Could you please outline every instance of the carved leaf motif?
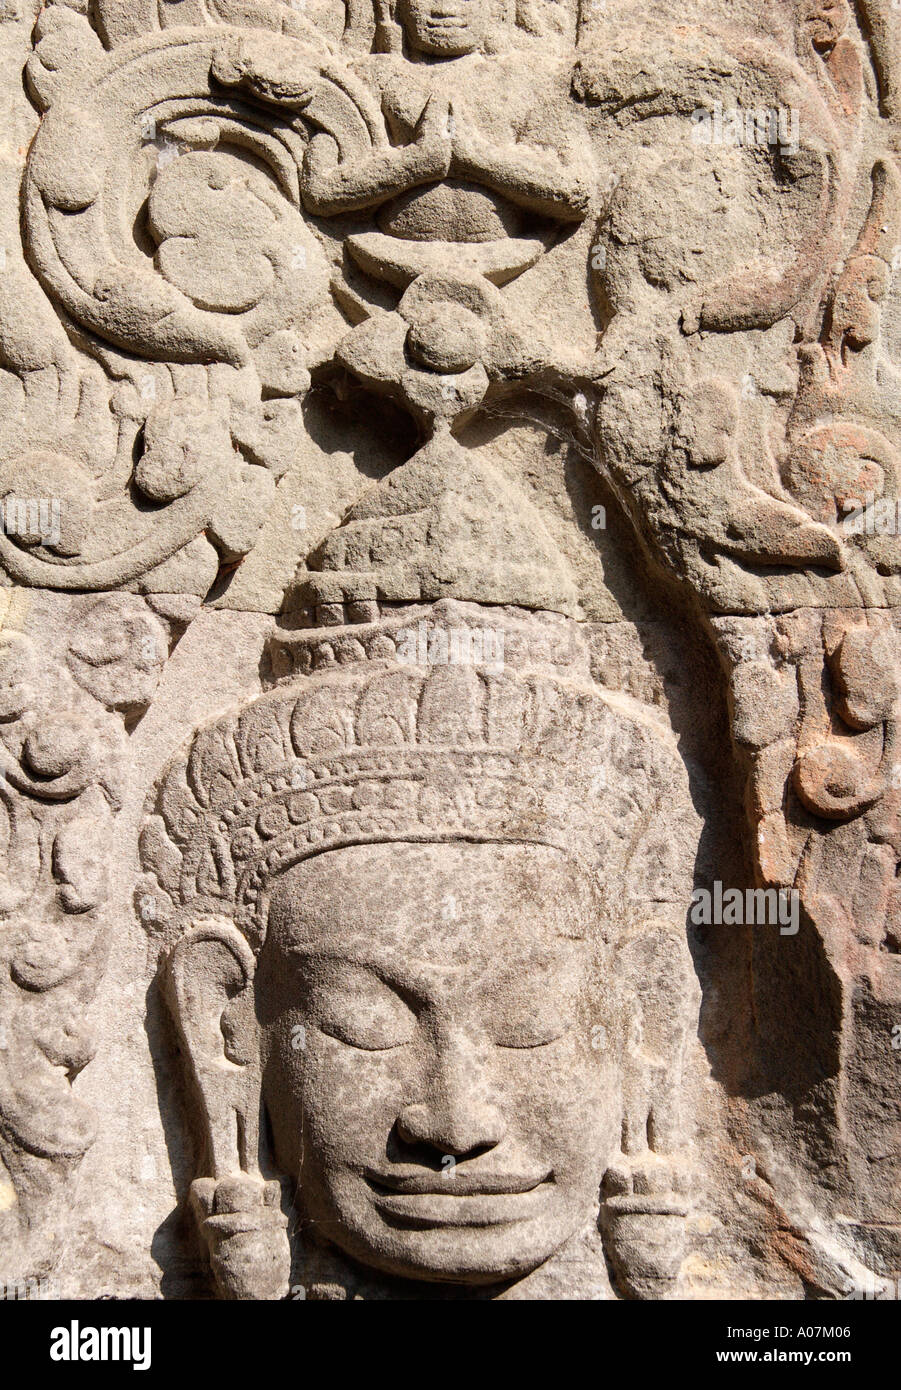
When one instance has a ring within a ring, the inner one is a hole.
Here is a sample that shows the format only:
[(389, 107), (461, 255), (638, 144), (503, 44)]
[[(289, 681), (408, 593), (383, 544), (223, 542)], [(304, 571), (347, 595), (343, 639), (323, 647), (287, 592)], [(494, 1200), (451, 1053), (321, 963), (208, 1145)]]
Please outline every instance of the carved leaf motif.
[(232, 793), (242, 776), (234, 742), (233, 730), (229, 727), (223, 729), (214, 727), (201, 734), (193, 747), (187, 770), (188, 782), (201, 806), (213, 808)]

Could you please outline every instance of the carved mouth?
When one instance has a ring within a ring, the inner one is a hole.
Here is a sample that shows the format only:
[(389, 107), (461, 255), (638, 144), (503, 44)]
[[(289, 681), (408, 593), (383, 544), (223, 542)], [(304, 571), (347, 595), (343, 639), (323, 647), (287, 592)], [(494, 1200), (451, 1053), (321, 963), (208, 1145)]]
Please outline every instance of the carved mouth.
[(493, 1175), (471, 1176), (455, 1173), (446, 1179), (431, 1173), (424, 1175), (391, 1175), (366, 1173), (366, 1180), (374, 1194), (375, 1204), (389, 1224), (411, 1228), (426, 1228), (438, 1226), (486, 1226), (504, 1224), (534, 1216), (536, 1207), (548, 1193), (554, 1181), (553, 1173), (537, 1175)]
[(449, 1177), (431, 1172), (424, 1174), (386, 1174), (369, 1171), (365, 1173), (366, 1180), (376, 1193), (411, 1195), (474, 1196), (516, 1195), (532, 1191), (541, 1185), (554, 1181), (552, 1171), (532, 1175), (512, 1174), (492, 1174), (476, 1175), (468, 1174), (455, 1168), (449, 1171)]

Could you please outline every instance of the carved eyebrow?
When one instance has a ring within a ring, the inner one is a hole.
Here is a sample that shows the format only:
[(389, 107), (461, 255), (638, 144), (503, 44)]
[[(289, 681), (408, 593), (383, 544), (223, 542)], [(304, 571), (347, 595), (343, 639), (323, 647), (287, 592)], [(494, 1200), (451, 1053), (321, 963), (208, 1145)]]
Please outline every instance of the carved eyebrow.
[[(350, 952), (312, 943), (297, 942), (287, 946), (285, 951), (293, 957), (332, 961), (338, 964), (368, 970), (407, 1003), (419, 1007), (427, 1005), (432, 997), (431, 986), (439, 979), (464, 971), (467, 966), (408, 961), (402, 973), (397, 972), (391, 965), (366, 951)], [(492, 960), (484, 964), (477, 974), (477, 983), (492, 974), (498, 984), (521, 980), (525, 962), (505, 962), (498, 970), (498, 961)], [(528, 965), (530, 971), (543, 971), (558, 965), (571, 966), (570, 955), (558, 946), (547, 946)], [(571, 939), (560, 937), (559, 943), (572, 944)]]
[(286, 948), (287, 954), (304, 959), (328, 960), (340, 965), (345, 965), (370, 971), (384, 984), (407, 1002), (411, 1001), (420, 1006), (428, 1002), (428, 994), (424, 984), (410, 978), (407, 974), (398, 975), (384, 962), (364, 952), (348, 952), (306, 943), (295, 943)]

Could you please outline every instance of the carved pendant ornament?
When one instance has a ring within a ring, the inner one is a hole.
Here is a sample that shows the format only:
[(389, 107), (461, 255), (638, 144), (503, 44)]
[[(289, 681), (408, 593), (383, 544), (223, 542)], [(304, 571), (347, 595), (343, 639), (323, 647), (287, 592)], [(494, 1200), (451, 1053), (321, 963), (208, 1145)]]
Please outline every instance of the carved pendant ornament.
[(675, 15), (659, 0), (59, 0), (34, 8), (0, 15), (0, 1281), (47, 1279), (72, 1298), (832, 1300), (901, 1286), (901, 746), (899, 742), (901, 247), (898, 12), (890, 0), (691, 0)]

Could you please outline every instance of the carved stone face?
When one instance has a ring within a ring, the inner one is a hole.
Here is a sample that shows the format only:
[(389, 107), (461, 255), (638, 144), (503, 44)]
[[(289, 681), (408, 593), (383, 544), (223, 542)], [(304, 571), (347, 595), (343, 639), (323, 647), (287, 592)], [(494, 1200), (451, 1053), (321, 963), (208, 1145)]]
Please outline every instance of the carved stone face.
[(408, 44), (414, 51), (433, 56), (450, 58), (472, 53), (482, 44), (486, 26), (485, 7), (481, 0), (399, 0), (396, 11), (397, 17), (403, 26)]
[(486, 844), (417, 845), (406, 843), (336, 850), (290, 869), (275, 886), (256, 981), (257, 1011), (262, 1031), (263, 1092), (273, 1129), (278, 1166), (299, 1180), (301, 1212), (316, 1232), (365, 1264), (412, 1278), (490, 1283), (535, 1269), (591, 1218), (612, 1138), (613, 1088), (604, 1050), (594, 1050), (586, 987), (593, 972), (580, 874), (560, 852), (544, 847)]

